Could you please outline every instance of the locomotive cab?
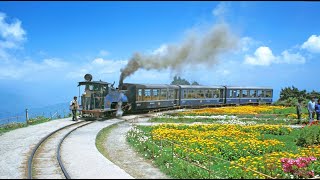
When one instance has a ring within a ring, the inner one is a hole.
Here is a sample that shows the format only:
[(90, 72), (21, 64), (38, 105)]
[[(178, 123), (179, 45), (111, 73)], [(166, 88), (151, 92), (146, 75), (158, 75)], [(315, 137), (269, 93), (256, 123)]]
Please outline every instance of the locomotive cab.
[[(102, 81), (91, 81), (93, 77), (89, 74), (85, 74), (85, 81), (78, 83), (79, 89), (79, 97), (81, 97), (80, 109), (82, 117), (104, 117), (112, 114), (118, 110), (118, 104), (122, 104), (119, 106), (121, 107), (127, 104), (127, 99), (125, 95), (120, 91), (116, 89), (109, 83)], [(80, 95), (81, 89), (83, 93)]]

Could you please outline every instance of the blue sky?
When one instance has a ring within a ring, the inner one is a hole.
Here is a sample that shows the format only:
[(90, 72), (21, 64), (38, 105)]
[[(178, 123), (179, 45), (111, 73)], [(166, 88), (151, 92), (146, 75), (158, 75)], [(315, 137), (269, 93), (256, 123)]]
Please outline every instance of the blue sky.
[(229, 53), (222, 55), (218, 62), (209, 66), (201, 64), (188, 65), (178, 72), (168, 70), (140, 70), (127, 78), (124, 82), (161, 83), (170, 83), (175, 73), (191, 81), (196, 81), (204, 85), (224, 85), (267, 86), (274, 87), (276, 100), (279, 96), (279, 92), (281, 88), (293, 85), (301, 89), (320, 91), (320, 87), (317, 72), (320, 66), (320, 23), (318, 23), (320, 15), (320, 3), (316, 2), (204, 2), (0, 2), (0, 98), (7, 103), (0, 106), (0, 110), (24, 109), (26, 107), (37, 107), (69, 101), (73, 96), (78, 94), (77, 82), (83, 80), (84, 74), (91, 73), (96, 81), (100, 79), (109, 82), (118, 82), (121, 68), (125, 66), (132, 55), (136, 52), (147, 54), (158, 52), (169, 44), (178, 44), (191, 32), (206, 32), (210, 27), (222, 22), (228, 25), (233, 34), (238, 37), (238, 47)]

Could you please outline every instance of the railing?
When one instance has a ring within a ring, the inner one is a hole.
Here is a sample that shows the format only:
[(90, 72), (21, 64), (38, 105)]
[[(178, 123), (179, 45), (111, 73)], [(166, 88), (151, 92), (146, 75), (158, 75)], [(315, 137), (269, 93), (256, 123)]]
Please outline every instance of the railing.
[(52, 120), (55, 119), (63, 118), (68, 117), (69, 111), (63, 110), (58, 110), (51, 112), (34, 113), (29, 111), (27, 108), (25, 111), (25, 115), (20, 115), (12, 116), (0, 119), (0, 126), (3, 126), (14, 123), (18, 123), (27, 124), (29, 119), (34, 119), (38, 117), (46, 117)]
[(7, 125), (5, 124), (10, 124), (15, 122), (26, 123), (26, 120), (24, 116), (11, 116), (13, 117), (9, 117), (0, 119), (0, 126)]

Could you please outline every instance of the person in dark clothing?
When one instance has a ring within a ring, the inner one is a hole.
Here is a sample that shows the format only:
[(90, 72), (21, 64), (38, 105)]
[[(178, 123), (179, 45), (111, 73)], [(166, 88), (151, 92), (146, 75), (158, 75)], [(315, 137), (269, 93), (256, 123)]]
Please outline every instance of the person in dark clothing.
[(78, 119), (77, 118), (77, 114), (76, 116), (77, 111), (79, 108), (78, 101), (77, 103), (77, 98), (75, 95), (74, 98), (70, 103), (70, 108), (72, 112), (73, 115), (72, 120), (73, 121), (77, 121)]
[(318, 102), (315, 106), (316, 116), (317, 120), (320, 120), (320, 99), (318, 99)]
[(299, 98), (296, 108), (297, 112), (298, 124), (302, 123), (301, 122), (302, 109), (301, 104), (302, 100), (300, 99)]

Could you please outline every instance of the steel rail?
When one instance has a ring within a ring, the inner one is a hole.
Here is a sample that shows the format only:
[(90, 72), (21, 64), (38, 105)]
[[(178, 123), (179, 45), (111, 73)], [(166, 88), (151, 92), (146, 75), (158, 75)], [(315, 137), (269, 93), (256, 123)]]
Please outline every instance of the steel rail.
[(28, 163), (28, 179), (32, 179), (32, 169), (33, 159), (35, 155), (36, 152), (39, 148), (49, 137), (58, 132), (69, 127), (77, 125), (84, 122), (85, 121), (79, 121), (81, 122), (74, 123), (60, 128), (52, 132), (40, 140), (33, 150), (30, 157), (29, 156)]
[(62, 162), (61, 157), (61, 147), (63, 142), (71, 133), (80, 128), (90, 124), (96, 121), (92, 121), (92, 122), (87, 123), (79, 126), (70, 131), (60, 140), (57, 150), (57, 159), (59, 163), (61, 169), (63, 173), (66, 178), (67, 179), (71, 179), (71, 178)]

